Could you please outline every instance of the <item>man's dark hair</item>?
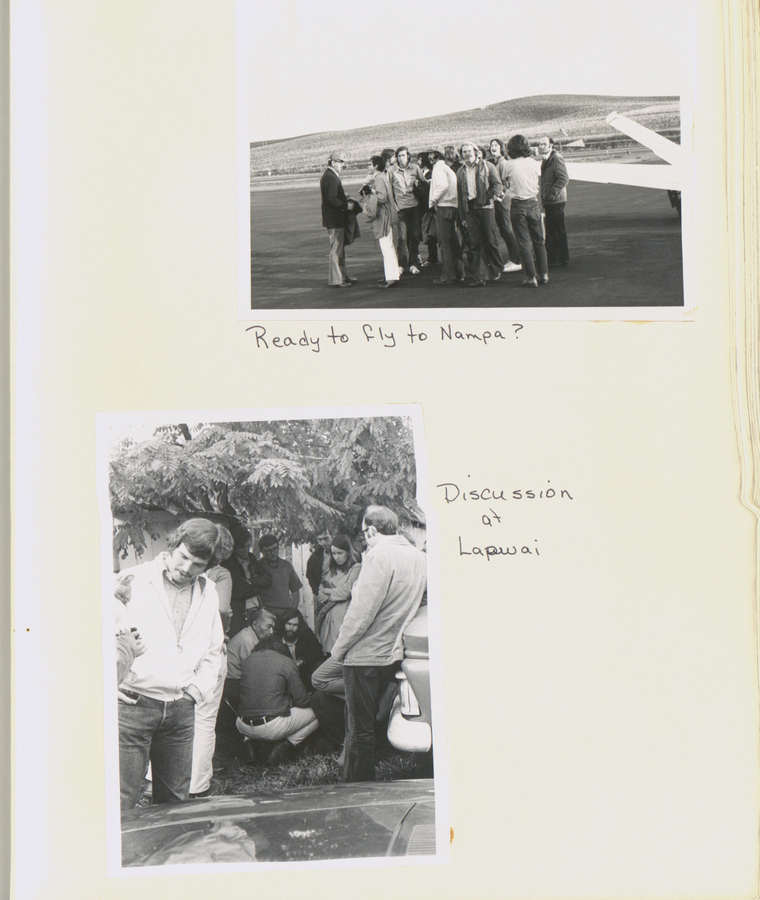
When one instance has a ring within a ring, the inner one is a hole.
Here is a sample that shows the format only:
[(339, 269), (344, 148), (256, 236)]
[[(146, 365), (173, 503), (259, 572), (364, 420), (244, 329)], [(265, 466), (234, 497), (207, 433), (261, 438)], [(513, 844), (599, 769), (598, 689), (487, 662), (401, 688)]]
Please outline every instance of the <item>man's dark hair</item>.
[(225, 527), (217, 523), (201, 518), (193, 518), (185, 521), (173, 532), (169, 535), (168, 546), (170, 551), (175, 550), (180, 544), (184, 544), (188, 551), (194, 556), (207, 561), (208, 566), (213, 566), (230, 555), (233, 543), (232, 535)]
[(489, 150), (492, 143), (496, 142), (500, 149), (502, 156), (505, 156), (505, 146), (503, 140), (496, 138), (494, 138), (489, 141)]
[(443, 153), (438, 150), (428, 150), (428, 156), (431, 166), (436, 162), (440, 160), (444, 159)]
[(510, 158), (530, 157), (531, 153), (530, 144), (525, 136), (519, 134), (511, 137), (507, 145), (507, 151)]
[(291, 607), (278, 614), (274, 632), (275, 635), (281, 638), (284, 634), (285, 625), (293, 619), (298, 619), (299, 625), (299, 635), (301, 630), (306, 624), (303, 616), (299, 609), (295, 607)]
[(404, 145), (402, 145), (395, 151), (395, 155), (398, 159), (398, 155), (403, 151), (406, 151), (411, 161), (411, 155), (410, 151), (408, 147)]
[(447, 145), (444, 149), (444, 159), (451, 160), (457, 160), (458, 156), (457, 151), (454, 145)]
[(392, 535), (397, 533), (399, 521), (397, 515), (391, 510), (385, 507), (377, 505), (372, 505), (366, 508), (364, 516), (364, 522), (367, 526), (371, 525), (375, 527), (380, 534), (388, 535)]
[(278, 636), (272, 634), (265, 637), (257, 643), (252, 652), (259, 652), (269, 650), (273, 650), (287, 657), (292, 660), (290, 652)]
[(380, 171), (384, 171), (386, 167), (386, 159), (381, 155), (375, 155), (371, 157), (371, 161), (372, 165)]
[(390, 161), (396, 154), (396, 151), (392, 148), (386, 148), (381, 151), (382, 156), (386, 161)]
[(279, 546), (279, 542), (276, 536), (268, 533), (261, 536), (259, 540), (259, 548), (262, 549), (269, 547)]

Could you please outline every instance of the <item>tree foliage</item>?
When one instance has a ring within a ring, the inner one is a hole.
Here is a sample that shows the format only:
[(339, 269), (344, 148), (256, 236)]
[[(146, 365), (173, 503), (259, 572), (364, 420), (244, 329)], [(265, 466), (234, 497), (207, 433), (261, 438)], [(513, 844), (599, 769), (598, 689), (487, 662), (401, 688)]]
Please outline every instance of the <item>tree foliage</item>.
[(423, 517), (416, 503), (416, 471), (410, 422), (400, 417), (296, 420), (205, 424), (191, 429), (184, 424), (162, 426), (149, 440), (138, 443), (127, 437), (115, 445), (110, 462), (109, 481), (112, 513), (120, 521), (115, 530), (116, 549), (123, 555), (131, 545), (140, 554), (145, 548), (144, 534), (151, 531), (149, 511), (164, 510), (176, 515), (231, 516), (247, 522), (264, 522), (285, 541), (302, 542), (321, 529), (354, 531), (357, 514), (369, 503), (379, 503), (395, 510), (403, 521)]

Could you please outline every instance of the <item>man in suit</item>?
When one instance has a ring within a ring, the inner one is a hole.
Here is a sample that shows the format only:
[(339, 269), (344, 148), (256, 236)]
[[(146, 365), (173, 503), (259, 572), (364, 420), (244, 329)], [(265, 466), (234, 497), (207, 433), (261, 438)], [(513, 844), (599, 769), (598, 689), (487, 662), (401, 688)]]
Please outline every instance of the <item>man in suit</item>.
[(328, 166), (320, 179), (322, 219), (323, 226), (327, 228), (330, 245), (328, 283), (333, 288), (349, 287), (358, 280), (350, 277), (345, 270), (345, 234), (348, 223), (349, 213), (356, 209), (355, 202), (346, 198), (340, 177), (340, 173), (345, 165), (345, 154), (338, 150), (333, 150), (328, 161)]
[(564, 218), (564, 211), (567, 199), (566, 187), (569, 180), (568, 174), (563, 157), (555, 151), (553, 139), (543, 136), (538, 143), (539, 154), (543, 157), (541, 167), (541, 198), (545, 215), (545, 242), (548, 265), (566, 267), (569, 262), (569, 253)]

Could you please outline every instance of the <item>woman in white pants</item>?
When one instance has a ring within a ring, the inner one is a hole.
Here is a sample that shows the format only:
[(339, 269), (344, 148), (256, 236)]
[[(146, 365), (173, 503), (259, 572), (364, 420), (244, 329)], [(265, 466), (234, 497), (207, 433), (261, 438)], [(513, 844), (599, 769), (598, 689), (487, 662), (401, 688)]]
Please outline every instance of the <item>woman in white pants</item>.
[(393, 225), (399, 220), (389, 181), (385, 173), (386, 161), (381, 155), (371, 157), (370, 166), (371, 176), (369, 181), (361, 188), (360, 193), (365, 213), (372, 226), (373, 232), (378, 241), (383, 258), (385, 277), (377, 283), (380, 288), (394, 287), (399, 281), (399, 264), (393, 240)]

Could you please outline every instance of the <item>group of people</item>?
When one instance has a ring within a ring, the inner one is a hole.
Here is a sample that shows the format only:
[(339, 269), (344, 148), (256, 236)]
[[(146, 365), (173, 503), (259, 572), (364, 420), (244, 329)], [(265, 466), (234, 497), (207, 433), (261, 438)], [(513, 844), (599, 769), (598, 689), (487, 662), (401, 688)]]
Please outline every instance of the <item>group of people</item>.
[(398, 516), (383, 506), (368, 506), (361, 521), (362, 554), (347, 535), (320, 534), (305, 571), (314, 597), (316, 635), (297, 607), (302, 584), (290, 563), (279, 555), (279, 542), (273, 534), (260, 536), (260, 558), (250, 552), (251, 534), (238, 522), (229, 529), (218, 522), (196, 517), (185, 522), (169, 537), (167, 553), (118, 573), (115, 587), (120, 780), (122, 811), (137, 805), (149, 766), (154, 804), (209, 794), (217, 729), (230, 727), (242, 737), (242, 751), (247, 761), (283, 762), (313, 733), (315, 749), (341, 751), (343, 781), (375, 780), (376, 727), (389, 710), (402, 653), (402, 632), (417, 612), (426, 589), (426, 556), (398, 532)]
[[(503, 273), (523, 271), (522, 285), (532, 289), (549, 282), (548, 267), (565, 267), (570, 263), (564, 216), (569, 178), (566, 165), (550, 137), (541, 137), (536, 157), (526, 137), (516, 134), (506, 143), (494, 138), (487, 148), (468, 141), (460, 145), (461, 160), (454, 146), (422, 152), (414, 162), (408, 146), (384, 150), (370, 158), (368, 177), (359, 190), (359, 201), (347, 196), (340, 177), (347, 161), (344, 151), (333, 150), (320, 182), (323, 226), (328, 230), (329, 246), (328, 284), (335, 288), (349, 288), (358, 281), (346, 272), (345, 247), (360, 235), (356, 215), (363, 212), (377, 238), (383, 261), (384, 277), (378, 281), (378, 288), (394, 288), (404, 273), (418, 275), (423, 267), (441, 264), (435, 285), (449, 285), (464, 282), (466, 263), (471, 273), (470, 288), (498, 282)], [(423, 262), (419, 249), (425, 242), (428, 256)], [(505, 247), (500, 249), (499, 234)]]

